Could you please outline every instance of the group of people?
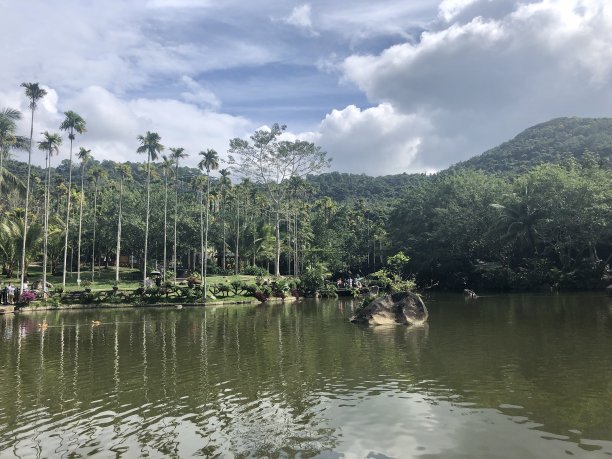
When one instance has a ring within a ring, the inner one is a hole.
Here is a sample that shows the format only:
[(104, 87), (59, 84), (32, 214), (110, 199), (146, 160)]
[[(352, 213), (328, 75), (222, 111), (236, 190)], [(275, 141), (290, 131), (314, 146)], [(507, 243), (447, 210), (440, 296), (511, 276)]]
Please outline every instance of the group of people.
[[(12, 282), (8, 282), (6, 285), (0, 282), (0, 304), (7, 305), (11, 305), (15, 304), (21, 294), (19, 290)], [(53, 285), (49, 283), (44, 287), (42, 281), (34, 284), (34, 291), (38, 292), (38, 296), (48, 299), (49, 288)], [(28, 292), (30, 288), (28, 280), (25, 280), (23, 286), (23, 292)]]
[(337, 288), (340, 289), (344, 288), (349, 289), (358, 288), (362, 288), (362, 284), (358, 278), (353, 278), (349, 276), (349, 277), (345, 279), (341, 278), (337, 279), (336, 284)]
[[(9, 305), (15, 304), (16, 292), (16, 287), (10, 282), (6, 285), (0, 284), (0, 303), (4, 305)], [(24, 290), (26, 285), (24, 284)]]

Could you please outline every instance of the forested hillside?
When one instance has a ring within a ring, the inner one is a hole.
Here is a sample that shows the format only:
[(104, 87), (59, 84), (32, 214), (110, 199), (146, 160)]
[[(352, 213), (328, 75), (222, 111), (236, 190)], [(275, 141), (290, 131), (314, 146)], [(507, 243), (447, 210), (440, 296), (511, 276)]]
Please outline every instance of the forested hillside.
[(450, 170), (464, 169), (481, 170), (488, 172), (505, 173), (520, 173), (525, 172), (540, 164), (550, 163), (559, 164), (569, 159), (573, 159), (579, 162), (586, 161), (594, 162), (606, 168), (612, 167), (612, 118), (574, 118), (558, 118), (530, 127), (511, 140), (468, 160), (454, 165)]
[(363, 174), (356, 174), (332, 172), (314, 176), (312, 175), (307, 178), (308, 183), (313, 185), (316, 195), (321, 197), (326, 196), (340, 202), (363, 200), (387, 201), (399, 198), (407, 186), (413, 186), (425, 182), (428, 177), (424, 174), (400, 174), (374, 177)]
[[(174, 250), (175, 224), (178, 266), (198, 271), (201, 264), (204, 214), (210, 214), (209, 251), (209, 273), (266, 272), (274, 267), (275, 219), (280, 217), (278, 237), (282, 254), (279, 263), (282, 274), (296, 274), (318, 265), (338, 275), (347, 272), (369, 274), (385, 266), (386, 258), (402, 250), (410, 258), (405, 275), (414, 276), (421, 285), (437, 284), (440, 288), (531, 289), (549, 285), (571, 288), (588, 288), (602, 285), (612, 254), (612, 119), (565, 118), (538, 125), (480, 156), (433, 175), (403, 174), (379, 177), (333, 172), (293, 179), (278, 185), (286, 190), (286, 199), (276, 208), (263, 184), (241, 180), (232, 168), (221, 164), (207, 182), (206, 169), (178, 166), (170, 156), (151, 163), (150, 242), (145, 251), (147, 171), (145, 162), (122, 164), (94, 159), (96, 152), (86, 154), (72, 164), (72, 201), (79, 204), (72, 213), (68, 241), (71, 259), (81, 257), (81, 265), (109, 265), (116, 257), (118, 242), (121, 238), (121, 255), (139, 263), (148, 251), (150, 268), (159, 268)], [(42, 259), (45, 207), (49, 209), (47, 252), (51, 272), (60, 272), (65, 225), (59, 217), (66, 212), (69, 164), (66, 159), (50, 170), (50, 185), (46, 186), (46, 169), (32, 167), (31, 209), (36, 234), (27, 256), (33, 261)], [(0, 207), (0, 260), (5, 274), (18, 269), (24, 200), (23, 189), (11, 177), (23, 180), (27, 174), (27, 164), (6, 159)], [(120, 211), (125, 215), (121, 229), (117, 217)], [(33, 154), (42, 154), (39, 144)]]

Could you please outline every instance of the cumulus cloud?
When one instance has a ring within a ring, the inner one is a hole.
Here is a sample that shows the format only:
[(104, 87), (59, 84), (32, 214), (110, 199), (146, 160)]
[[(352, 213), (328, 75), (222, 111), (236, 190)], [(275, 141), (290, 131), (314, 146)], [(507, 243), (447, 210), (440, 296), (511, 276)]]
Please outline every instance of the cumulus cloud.
[(418, 115), (407, 115), (396, 112), (390, 104), (381, 105), (363, 110), (353, 105), (349, 106), (342, 110), (333, 110), (321, 123), (316, 132), (309, 133), (305, 137), (323, 147), (333, 159), (332, 168), (337, 171), (380, 175), (391, 174), (414, 169), (414, 160), (423, 136), (427, 134), (429, 127), (426, 120), (421, 119)]
[[(59, 101), (55, 90), (47, 88), (48, 94), (41, 103), (35, 114), (35, 142), (43, 130), (58, 132), (58, 127), (64, 116), (58, 105), (67, 106), (81, 115), (87, 121), (87, 131), (76, 138), (75, 147), (82, 146), (92, 150), (94, 157), (99, 160), (107, 159), (117, 161), (141, 161), (142, 159), (136, 152), (138, 136), (150, 130), (161, 134), (163, 144), (168, 147), (184, 147), (191, 156), (184, 164), (196, 165), (197, 161), (197, 153), (202, 149), (215, 148), (223, 158), (230, 138), (243, 136), (252, 129), (251, 122), (245, 118), (219, 113), (201, 108), (196, 105), (171, 99), (153, 99), (141, 98), (125, 100), (119, 98), (107, 90), (98, 86), (92, 86), (84, 89), (67, 101)], [(29, 131), (29, 118), (22, 119), (22, 131)], [(21, 98), (20, 109), (27, 113), (27, 100)], [(68, 157), (68, 151), (65, 147), (60, 154), (59, 161)], [(27, 160), (27, 153), (16, 152), (17, 159)], [(34, 155), (33, 162), (41, 165), (44, 158)]]
[(344, 76), (364, 91), (373, 103), (388, 103), (400, 114), (418, 114), (432, 126), (430, 134), (419, 144), (414, 161), (426, 167), (441, 168), (459, 160), (465, 159), (509, 138), (530, 125), (553, 117), (574, 115), (595, 116), (608, 114), (612, 98), (607, 88), (612, 78), (612, 5), (599, 0), (548, 0), (519, 4), (508, 14), (492, 19), (478, 15), (477, 6), (491, 8), (490, 1), (443, 1), (440, 10), (446, 19), (455, 19), (469, 9), (474, 16), (466, 22), (455, 21), (437, 30), (425, 32), (417, 43), (404, 43), (390, 47), (378, 55), (353, 55), (343, 61)]
[[(148, 130), (157, 130), (167, 146), (184, 146), (193, 152), (212, 146), (224, 154), (230, 137), (249, 135), (254, 127), (279, 120), (321, 144), (334, 159), (334, 169), (376, 174), (441, 169), (507, 140), (528, 126), (558, 116), (609, 116), (612, 100), (612, 3), (601, 0), (416, 0), (408, 2), (396, 0), (291, 1), (269, 0), (213, 2), (209, 0), (127, 0), (120, 2), (81, 2), (77, 0), (35, 1), (36, 15), (27, 14), (34, 7), (28, 2), (4, 2), (0, 23), (0, 32), (10, 46), (0, 48), (4, 76), (0, 81), (0, 106), (20, 107), (27, 114), (27, 103), (19, 85), (22, 81), (41, 81), (50, 91), (36, 114), (35, 134), (47, 129), (56, 131), (65, 110), (73, 109), (87, 118), (89, 131), (77, 140), (103, 158), (139, 160), (135, 153), (136, 136)], [(29, 132), (28, 122), (23, 120), (22, 132)], [(294, 30), (310, 33), (309, 41)], [(281, 10), (287, 17), (273, 20)]]

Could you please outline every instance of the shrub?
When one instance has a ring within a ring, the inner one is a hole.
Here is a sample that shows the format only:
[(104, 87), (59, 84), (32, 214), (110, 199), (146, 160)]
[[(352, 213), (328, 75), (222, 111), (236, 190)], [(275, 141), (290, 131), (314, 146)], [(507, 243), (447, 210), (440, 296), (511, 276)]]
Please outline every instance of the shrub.
[(34, 300), (36, 299), (36, 293), (32, 291), (25, 291), (20, 295), (19, 299), (19, 303), (28, 304)]
[(242, 270), (242, 274), (262, 277), (269, 276), (270, 274), (268, 270), (264, 268), (257, 266), (247, 266)]
[(321, 263), (307, 267), (305, 272), (300, 277), (300, 291), (306, 296), (314, 296), (318, 292), (326, 288), (325, 278), (327, 274), (325, 267)]
[(246, 288), (245, 290), (246, 285), (244, 282), (237, 278), (235, 278), (230, 281), (230, 286), (231, 290), (234, 295), (238, 295), (246, 292)]

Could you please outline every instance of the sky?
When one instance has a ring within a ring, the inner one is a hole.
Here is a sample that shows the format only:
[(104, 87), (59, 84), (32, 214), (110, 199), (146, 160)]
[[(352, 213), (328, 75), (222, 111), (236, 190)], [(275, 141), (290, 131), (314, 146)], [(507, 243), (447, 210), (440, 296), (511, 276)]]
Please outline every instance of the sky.
[[(105, 0), (0, 0), (0, 107), (20, 108), (25, 115), (19, 130), (29, 135), (29, 109), (20, 83), (38, 82), (49, 91), (35, 115), (35, 142), (43, 131), (57, 132), (65, 111), (74, 110), (87, 121), (87, 132), (76, 137), (75, 146), (89, 148), (97, 159), (144, 161), (136, 152), (138, 136), (150, 130), (158, 132), (165, 147), (184, 147), (190, 155), (185, 164), (196, 165), (199, 151), (214, 148), (225, 159), (230, 138), (247, 136), (274, 123), (287, 124), (288, 137), (311, 141), (322, 147), (332, 159), (331, 170), (372, 175), (438, 171), (510, 139), (529, 126), (560, 116), (611, 116), (612, 105), (612, 2), (605, 0), (317, 0), (306, 2), (287, 0)], [(43, 155), (35, 150), (34, 163), (43, 164)], [(68, 158), (67, 141), (58, 160)], [(13, 157), (24, 160), (28, 154), (16, 153)]]

